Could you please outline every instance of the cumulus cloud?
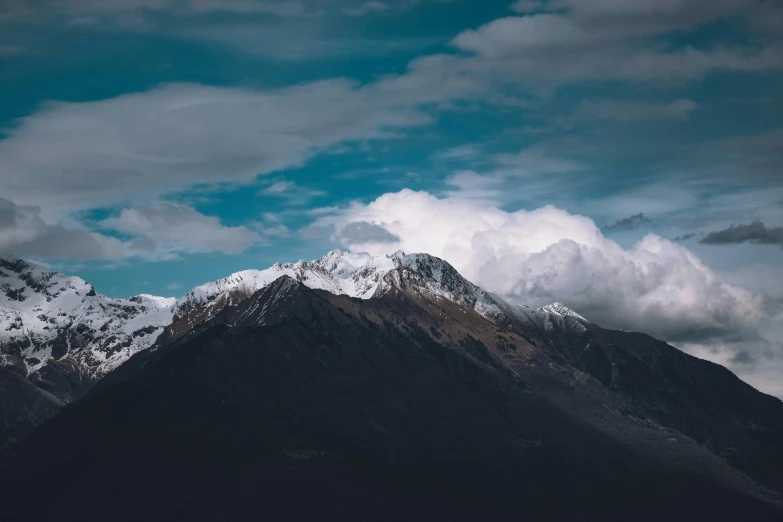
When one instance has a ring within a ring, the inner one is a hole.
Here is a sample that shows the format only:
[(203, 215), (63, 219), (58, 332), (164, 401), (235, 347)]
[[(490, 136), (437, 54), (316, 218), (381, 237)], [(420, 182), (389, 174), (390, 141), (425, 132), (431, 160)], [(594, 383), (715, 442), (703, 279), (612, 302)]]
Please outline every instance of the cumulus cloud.
[(0, 256), (72, 259), (84, 260), (95, 259), (118, 259), (126, 254), (126, 246), (120, 240), (77, 227), (68, 227), (61, 225), (48, 223), (40, 217), (41, 209), (33, 206), (18, 206), (10, 200), (0, 197)]
[(250, 182), (259, 174), (300, 165), (312, 155), (343, 142), (368, 140), (388, 136), (397, 129), (421, 125), (430, 122), (429, 116), (409, 106), (401, 106), (393, 100), (385, 100), (347, 80), (337, 79), (272, 90), (209, 87), (189, 84), (166, 85), (149, 91), (86, 103), (49, 103), (36, 113), (21, 119), (0, 144), (0, 174), (4, 195), (20, 204), (36, 204), (51, 213), (109, 205), (135, 199), (154, 199), (163, 194), (199, 184), (223, 182)]
[(714, 245), (743, 243), (748, 242), (762, 244), (770, 244), (783, 246), (783, 227), (766, 227), (763, 222), (756, 220), (749, 224), (733, 225), (726, 229), (707, 233), (700, 241), (700, 243)]
[[(768, 317), (765, 298), (725, 282), (688, 250), (656, 235), (650, 233), (628, 250), (606, 237), (591, 219), (548, 206), (532, 211), (506, 212), (483, 201), (455, 197), (439, 198), (427, 193), (405, 190), (384, 195), (366, 205), (355, 203), (337, 214), (319, 217), (313, 224), (317, 227), (334, 227), (334, 239), (354, 250), (384, 253), (400, 249), (410, 252), (425, 252), (444, 258), (475, 283), (511, 301), (535, 306), (559, 300), (598, 323), (608, 326), (648, 332), (668, 340), (689, 340), (731, 335), (754, 329)], [(395, 242), (376, 241), (371, 237), (354, 237), (342, 231), (356, 223), (368, 223), (382, 228), (398, 238)]]
[(146, 241), (147, 247), (139, 250), (148, 250), (151, 256), (166, 258), (174, 257), (180, 253), (221, 252), (231, 254), (236, 254), (262, 241), (261, 235), (245, 226), (230, 227), (223, 225), (217, 217), (203, 215), (191, 207), (171, 202), (157, 202), (140, 207), (124, 209), (118, 217), (108, 219), (103, 222), (103, 226)]

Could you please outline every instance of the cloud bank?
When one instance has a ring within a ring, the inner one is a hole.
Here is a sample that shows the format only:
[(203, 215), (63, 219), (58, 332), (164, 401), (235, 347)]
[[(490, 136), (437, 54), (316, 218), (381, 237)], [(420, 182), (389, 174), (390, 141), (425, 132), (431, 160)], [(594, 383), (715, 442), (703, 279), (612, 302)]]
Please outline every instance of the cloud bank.
[[(356, 203), (335, 214), (319, 217), (313, 226), (333, 229), (333, 239), (354, 250), (385, 254), (398, 248), (410, 252), (426, 252), (445, 259), (475, 283), (511, 301), (536, 306), (559, 300), (597, 323), (613, 327), (644, 331), (671, 341), (681, 341), (733, 335), (752, 330), (767, 318), (766, 299), (723, 281), (686, 248), (653, 234), (648, 234), (629, 250), (604, 236), (591, 219), (548, 206), (530, 211), (506, 212), (483, 201), (455, 196), (445, 198), (407, 190), (386, 194), (366, 205)], [(354, 233), (371, 228), (374, 233)]]

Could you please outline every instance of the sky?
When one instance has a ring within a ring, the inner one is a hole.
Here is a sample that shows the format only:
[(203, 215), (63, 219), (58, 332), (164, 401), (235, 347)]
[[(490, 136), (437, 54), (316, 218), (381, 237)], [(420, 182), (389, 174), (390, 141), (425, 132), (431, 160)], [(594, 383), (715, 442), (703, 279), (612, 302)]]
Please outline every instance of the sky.
[(335, 247), (387, 255), (399, 249), (443, 257), (474, 282), (512, 302), (537, 306), (558, 300), (603, 326), (648, 332), (694, 355), (721, 363), (758, 388), (783, 397), (783, 4), (772, 0), (483, 0), (6, 0), (0, 4), (0, 254), (25, 258), (90, 281), (103, 295), (125, 297), (139, 293), (180, 296), (193, 286), (245, 269), (319, 257)]

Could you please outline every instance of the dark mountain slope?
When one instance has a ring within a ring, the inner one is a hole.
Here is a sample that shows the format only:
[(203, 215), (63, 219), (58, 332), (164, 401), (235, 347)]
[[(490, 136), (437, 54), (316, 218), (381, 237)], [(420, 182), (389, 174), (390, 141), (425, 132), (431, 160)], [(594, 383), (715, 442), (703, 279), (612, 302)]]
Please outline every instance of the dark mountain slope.
[(53, 395), (37, 387), (28, 381), (24, 375), (8, 367), (0, 367), (0, 435), (0, 447), (7, 443), (12, 436), (27, 433), (34, 426), (55, 415), (63, 403)]
[(516, 326), (561, 363), (587, 373), (607, 387), (622, 402), (628, 413), (684, 433), (716, 454), (726, 458), (729, 462), (775, 489), (783, 490), (783, 420), (783, 402), (756, 390), (722, 366), (696, 358), (645, 334), (604, 329), (585, 320), (562, 316), (547, 318), (548, 322), (536, 324), (532, 320)]
[[(4, 520), (523, 520), (694, 520), (776, 520), (781, 514), (754, 485), (687, 438), (662, 453), (669, 433), (610, 410), (617, 404), (604, 386), (586, 374), (560, 365), (547, 353), (452, 302), (430, 298), (405, 284), (381, 298), (363, 302), (310, 289), (283, 277), (237, 306), (229, 307), (204, 326), (109, 386), (70, 406), (28, 438), (4, 453), (0, 465), (0, 486), (5, 495)], [(540, 390), (567, 390), (575, 379), (583, 383), (585, 400), (607, 400), (602, 419), (588, 411), (579, 415), (541, 395)], [(632, 435), (653, 450), (645, 452), (625, 440)]]

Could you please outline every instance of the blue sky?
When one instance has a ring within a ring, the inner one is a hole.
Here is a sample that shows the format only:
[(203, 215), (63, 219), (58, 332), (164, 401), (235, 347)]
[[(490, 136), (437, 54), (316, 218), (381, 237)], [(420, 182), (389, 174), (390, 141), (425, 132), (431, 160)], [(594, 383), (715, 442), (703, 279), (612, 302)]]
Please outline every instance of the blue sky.
[(0, 253), (32, 259), (86, 279), (108, 296), (128, 296), (139, 292), (179, 296), (193, 286), (245, 268), (263, 268), (275, 262), (316, 258), (335, 247), (381, 252), (418, 249), (446, 258), (473, 280), (513, 301), (537, 304), (555, 298), (612, 326), (645, 329), (692, 351), (769, 382), (783, 376), (783, 363), (771, 374), (758, 370), (783, 352), (779, 310), (783, 298), (783, 9), (776, 2), (755, 0), (538, 0), (472, 2), (467, 0), (116, 0), (10, 1), (0, 9)]

